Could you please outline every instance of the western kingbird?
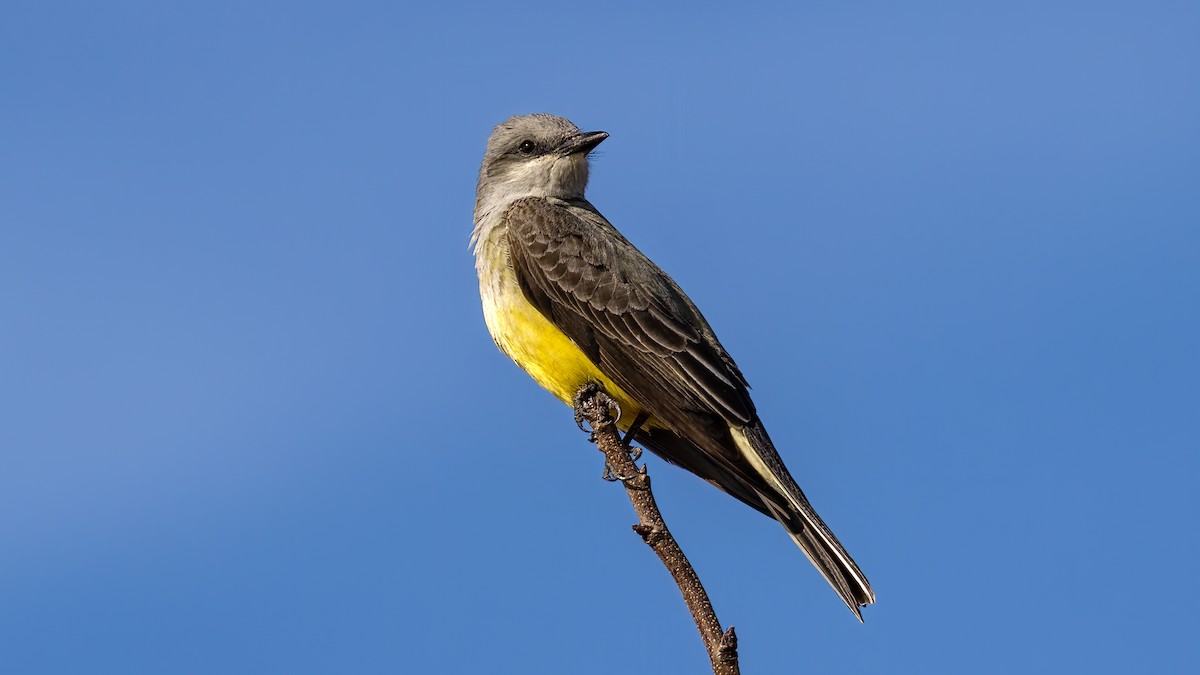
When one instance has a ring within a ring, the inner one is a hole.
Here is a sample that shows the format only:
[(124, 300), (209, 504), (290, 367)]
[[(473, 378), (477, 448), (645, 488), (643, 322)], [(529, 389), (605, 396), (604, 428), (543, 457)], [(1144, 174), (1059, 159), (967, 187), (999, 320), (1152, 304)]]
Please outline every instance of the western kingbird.
[(746, 381), (697, 308), (672, 279), (627, 240), (584, 196), (589, 173), (588, 154), (609, 135), (604, 132), (583, 132), (561, 116), (538, 114), (512, 117), (494, 128), (479, 172), (472, 239), (486, 324), (496, 344), (537, 382), (569, 406), (580, 387), (594, 381), (619, 403), (622, 413), (617, 425), (623, 432), (634, 426), (634, 440), (669, 462), (685, 468), (780, 523), (861, 622), (860, 607), (874, 602), (875, 596), (864, 574), (811, 506), (781, 460), (755, 410)]

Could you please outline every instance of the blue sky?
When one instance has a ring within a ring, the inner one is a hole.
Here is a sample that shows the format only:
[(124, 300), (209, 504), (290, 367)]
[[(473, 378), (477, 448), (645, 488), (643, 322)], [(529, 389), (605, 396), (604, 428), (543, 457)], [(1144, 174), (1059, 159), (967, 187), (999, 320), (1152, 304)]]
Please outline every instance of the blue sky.
[(510, 115), (545, 110), (611, 133), (593, 166), (591, 201), (690, 292), (750, 380), (759, 410), (799, 482), (871, 578), (880, 599), (859, 626), (777, 526), (689, 475), (649, 459), (664, 514), (706, 583), (723, 622), (738, 626), (747, 673), (1182, 672), (1195, 664), (1197, 418), (1200, 410), (1200, 10), (1190, 3), (806, 3), (732, 10), (677, 6), (309, 4), (207, 1), (202, 3), (8, 3), (0, 27), (0, 557), (0, 670), (7, 673), (703, 673), (707, 662), (675, 588), (629, 527), (634, 515), (563, 407), (497, 353), (483, 326), (468, 243), (477, 166), (491, 126)]

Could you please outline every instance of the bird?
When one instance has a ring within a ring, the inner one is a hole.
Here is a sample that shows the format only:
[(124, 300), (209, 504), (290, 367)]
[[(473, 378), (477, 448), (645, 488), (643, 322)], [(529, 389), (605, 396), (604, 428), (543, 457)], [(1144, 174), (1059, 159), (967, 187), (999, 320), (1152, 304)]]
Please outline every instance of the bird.
[(778, 521), (860, 622), (862, 607), (874, 603), (876, 597), (865, 575), (807, 499), (783, 463), (751, 401), (748, 382), (700, 312), (676, 282), (630, 242), (584, 197), (589, 177), (589, 154), (610, 135), (602, 131), (584, 132), (564, 117), (542, 113), (510, 117), (492, 129), (479, 171), (471, 239), (486, 327), (498, 347), (541, 386), (570, 406), (580, 387), (597, 384), (620, 405), (617, 425), (630, 439), (671, 463), (684, 468), (756, 510)]

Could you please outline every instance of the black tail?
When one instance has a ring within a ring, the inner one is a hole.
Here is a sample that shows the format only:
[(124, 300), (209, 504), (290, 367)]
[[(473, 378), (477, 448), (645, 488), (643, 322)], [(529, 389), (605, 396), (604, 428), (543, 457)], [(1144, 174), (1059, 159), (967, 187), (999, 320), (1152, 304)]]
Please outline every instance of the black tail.
[[(779, 512), (772, 514), (785, 528), (793, 540), (860, 621), (862, 621), (861, 607), (875, 602), (875, 596), (868, 580), (836, 537), (797, 488), (795, 492), (801, 505), (790, 513)], [(765, 498), (763, 502), (773, 509), (771, 500)]]
[(750, 506), (780, 522), (794, 541), (857, 617), (862, 620), (860, 607), (875, 602), (875, 596), (866, 577), (829, 528), (817, 514), (784, 466), (761, 423), (756, 420), (747, 426), (738, 428), (714, 420), (714, 427), (690, 439), (661, 428), (643, 429), (637, 433), (637, 441), (666, 460), (689, 470)]
[(816, 512), (784, 466), (760, 422), (739, 430), (733, 430), (734, 441), (748, 456), (751, 452), (759, 458), (760, 471), (769, 482), (770, 491), (755, 490), (773, 517), (783, 525), (793, 540), (861, 622), (861, 607), (875, 602), (875, 595), (867, 578), (830, 529)]

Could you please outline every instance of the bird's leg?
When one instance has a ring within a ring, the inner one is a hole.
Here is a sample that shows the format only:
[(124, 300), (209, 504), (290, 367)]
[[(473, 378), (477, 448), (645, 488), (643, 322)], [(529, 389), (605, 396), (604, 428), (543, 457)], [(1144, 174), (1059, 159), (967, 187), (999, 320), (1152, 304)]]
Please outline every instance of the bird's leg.
[(649, 418), (649, 414), (644, 411), (639, 411), (634, 420), (626, 432), (622, 440), (622, 444), (629, 450), (632, 458), (635, 462), (639, 459), (642, 453), (641, 449), (632, 446), (631, 443), (640, 428)]

